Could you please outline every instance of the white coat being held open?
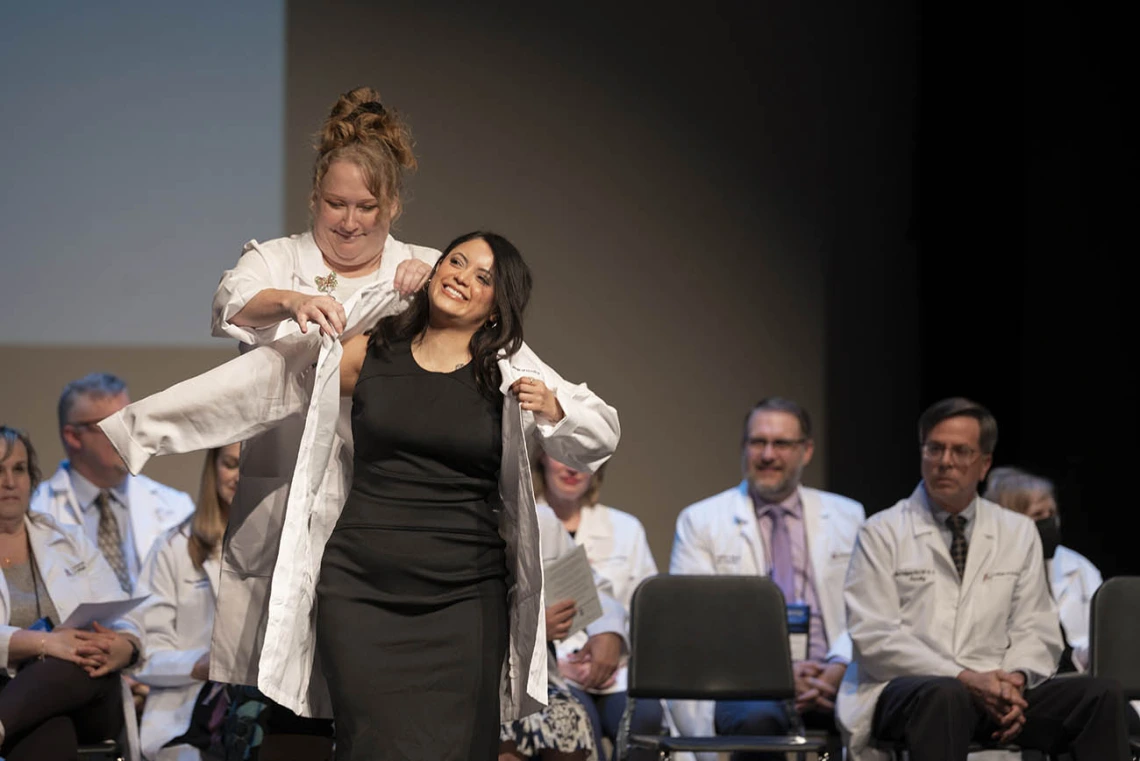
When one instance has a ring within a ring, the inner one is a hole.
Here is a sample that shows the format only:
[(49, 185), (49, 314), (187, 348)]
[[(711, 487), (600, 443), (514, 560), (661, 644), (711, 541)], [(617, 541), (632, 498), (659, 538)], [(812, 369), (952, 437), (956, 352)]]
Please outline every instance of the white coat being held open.
[[(220, 368), (128, 407), (104, 426), (133, 470), (151, 455), (241, 440), (301, 411), (305, 413), (305, 430), (290, 490), (260, 653), (259, 688), (293, 710), (305, 711), (313, 674), (314, 641), (325, 670), (337, 725), (337, 759), (494, 759), (500, 722), (533, 712), (546, 701), (546, 660), (540, 548), (526, 441), (535, 437), (553, 457), (591, 473), (610, 457), (620, 436), (616, 412), (583, 385), (567, 383), (522, 342), (522, 316), (530, 291), (530, 272), (510, 241), (490, 233), (471, 233), (450, 244), (406, 313), (382, 320), (371, 336), (345, 336), (342, 344), (315, 335), (294, 337), (255, 349)], [(339, 491), (323, 481), (335, 426), (339, 391), (353, 394), (353, 480)], [(346, 303), (345, 310), (385, 308), (383, 296), (367, 304)]]

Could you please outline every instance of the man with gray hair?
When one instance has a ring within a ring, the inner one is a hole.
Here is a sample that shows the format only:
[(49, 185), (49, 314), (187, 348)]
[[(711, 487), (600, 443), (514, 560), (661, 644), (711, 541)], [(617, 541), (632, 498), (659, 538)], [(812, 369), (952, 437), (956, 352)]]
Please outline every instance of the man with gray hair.
[(82, 526), (90, 539), (96, 543), (115, 572), (124, 591), (132, 592), (142, 563), (156, 538), (180, 523), (193, 512), (194, 504), (188, 495), (142, 476), (131, 476), (122, 460), (97, 423), (126, 406), (130, 401), (126, 384), (110, 373), (92, 373), (65, 385), (58, 406), (59, 431), (66, 457), (52, 477), (39, 486), (32, 498), (31, 509), (51, 514), (60, 524)]

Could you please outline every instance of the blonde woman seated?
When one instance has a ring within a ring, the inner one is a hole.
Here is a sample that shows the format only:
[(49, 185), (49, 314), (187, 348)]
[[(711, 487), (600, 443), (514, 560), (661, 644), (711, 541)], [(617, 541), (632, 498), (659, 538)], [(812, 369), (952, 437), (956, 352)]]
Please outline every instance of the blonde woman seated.
[(140, 575), (140, 587), (152, 594), (141, 613), (148, 653), (147, 663), (136, 678), (151, 687), (140, 725), (140, 740), (143, 756), (150, 761), (200, 761), (204, 750), (220, 748), (220, 720), (225, 708), (222, 686), (208, 681), (210, 646), (220, 568), (221, 544), (238, 481), (240, 447), (239, 443), (209, 450), (205, 459), (196, 509), (189, 518), (158, 541), (146, 561)]
[[(614, 597), (621, 605), (627, 623), (633, 593), (639, 582), (658, 573), (643, 526), (637, 518), (627, 513), (598, 503), (605, 467), (593, 475), (572, 469), (553, 459), (539, 449), (531, 467), (537, 500), (550, 506), (576, 544), (583, 546), (593, 569), (612, 585)], [(621, 666), (605, 681), (599, 680), (586, 635), (580, 633), (559, 643), (557, 649), (559, 672), (569, 681), (572, 692), (585, 707), (590, 717), (600, 754), (602, 736), (614, 743), (626, 702), (627, 667)], [(643, 701), (637, 704), (631, 724), (633, 734), (658, 734), (662, 729), (663, 711), (659, 701)], [(654, 759), (651, 751), (632, 750), (630, 756), (633, 761)]]
[(141, 651), (140, 628), (128, 619), (112, 622), (109, 629), (94, 623), (90, 631), (58, 626), (82, 603), (123, 599), (125, 595), (119, 581), (97, 546), (88, 539), (80, 527), (62, 527), (50, 515), (29, 512), (30, 497), (41, 476), (34, 447), (25, 432), (0, 425), (0, 663), (0, 756), (10, 761), (59, 761), (76, 758), (78, 745), (119, 737), (124, 725), (120, 672), (139, 661)]

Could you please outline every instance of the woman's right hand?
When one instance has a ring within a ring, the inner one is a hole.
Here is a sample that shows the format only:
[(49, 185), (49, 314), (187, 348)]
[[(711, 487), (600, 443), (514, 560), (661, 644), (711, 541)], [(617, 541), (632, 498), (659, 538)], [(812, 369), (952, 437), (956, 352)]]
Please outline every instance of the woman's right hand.
[(85, 668), (98, 668), (106, 663), (106, 655), (104, 651), (90, 641), (81, 637), (80, 632), (75, 629), (57, 629), (44, 635), (43, 654), (49, 656), (74, 663)]
[(565, 639), (569, 635), (570, 628), (576, 613), (575, 601), (569, 598), (550, 605), (545, 609), (547, 640), (554, 641)]
[(342, 304), (330, 296), (295, 293), (288, 299), (287, 308), (292, 317), (298, 324), (302, 333), (307, 333), (308, 324), (311, 322), (319, 326), (322, 333), (333, 338), (339, 336), (345, 329), (347, 318)]

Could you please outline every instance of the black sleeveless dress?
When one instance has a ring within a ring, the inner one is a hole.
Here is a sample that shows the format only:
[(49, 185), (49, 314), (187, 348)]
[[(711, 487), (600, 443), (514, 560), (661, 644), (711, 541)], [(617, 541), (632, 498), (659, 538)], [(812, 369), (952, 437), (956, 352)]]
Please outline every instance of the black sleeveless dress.
[(385, 349), (370, 347), (354, 392), (352, 417), (355, 457), (352, 489), (324, 552), (317, 589), (317, 648), (333, 702), (337, 761), (491, 760), (497, 758), (499, 731), (499, 687), (509, 635), (505, 544), (499, 534), (502, 401), (490, 401), (477, 391), (472, 364), (451, 373), (434, 373), (417, 366), (407, 342)]

